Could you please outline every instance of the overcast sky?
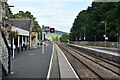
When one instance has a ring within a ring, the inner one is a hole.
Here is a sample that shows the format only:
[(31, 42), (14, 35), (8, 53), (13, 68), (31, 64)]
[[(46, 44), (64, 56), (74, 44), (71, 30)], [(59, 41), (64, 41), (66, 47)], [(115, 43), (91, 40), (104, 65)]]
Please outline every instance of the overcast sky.
[(13, 13), (17, 13), (19, 11), (28, 11), (32, 13), (37, 19), (37, 20), (39, 23), (41, 27), (43, 25), (53, 27), (58, 30), (66, 32), (70, 32), (70, 28), (71, 28), (74, 21), (74, 20), (80, 11), (87, 9), (88, 6), (91, 6), (92, 0), (8, 0), (8, 4), (10, 5), (14, 5), (16, 7), (11, 8), (11, 9)]

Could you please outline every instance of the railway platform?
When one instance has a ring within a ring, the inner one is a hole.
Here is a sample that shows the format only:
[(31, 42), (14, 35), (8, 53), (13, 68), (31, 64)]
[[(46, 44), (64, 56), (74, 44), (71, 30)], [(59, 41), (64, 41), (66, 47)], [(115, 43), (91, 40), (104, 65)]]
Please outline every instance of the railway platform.
[(120, 53), (118, 52), (119, 50), (117, 52), (117, 49), (114, 53), (114, 51), (111, 51), (107, 49), (108, 50), (101, 48), (94, 48), (96, 47), (92, 48), (94, 47), (83, 46), (72, 44), (67, 44), (70, 46), (75, 48), (80, 51), (86, 52), (86, 53), (90, 54), (103, 58), (107, 60), (112, 61), (116, 63), (120, 64)]
[(26, 51), (23, 53), (18, 53), (20, 54), (16, 55), (14, 59), (12, 59), (11, 64), (11, 71), (13, 73), (8, 76), (3, 78), (3, 80), (20, 80), (18, 79), (25, 80), (37, 80), (42, 79), (44, 80), (47, 76), (48, 71), (49, 67), (50, 60), (52, 52), (52, 47), (53, 47), (51, 43), (50, 45), (46, 46), (45, 49), (45, 53), (42, 53), (42, 48), (40, 47), (41, 48)]
[(68, 79), (71, 80), (79, 80), (79, 77), (78, 76), (69, 62), (65, 55), (62, 51), (58, 46), (57, 44), (54, 44), (53, 51), (50, 64), (48, 73), (47, 78), (48, 80), (52, 78), (58, 78), (62, 80)]
[(112, 49), (101, 47), (89, 46), (82, 46), (73, 44), (69, 44), (69, 45), (81, 48), (92, 50), (103, 53), (109, 54), (115, 56), (120, 56), (119, 52), (120, 51), (114, 48), (110, 48)]
[(71, 65), (67, 59), (65, 55), (62, 51), (58, 46), (57, 44), (51, 44), (45, 47), (45, 53), (40, 53), (42, 52), (41, 50), (42, 48), (26, 51), (24, 53), (20, 53), (13, 59), (12, 60), (12, 74), (11, 74), (8, 76), (3, 78), (3, 80), (18, 80), (20, 79), (25, 80), (23, 79), (32, 80), (40, 80), (38, 79), (47, 80), (56, 79), (60, 80), (58, 79), (65, 80), (63, 79), (67, 80), (65, 79), (74, 80), (79, 80), (79, 78)]

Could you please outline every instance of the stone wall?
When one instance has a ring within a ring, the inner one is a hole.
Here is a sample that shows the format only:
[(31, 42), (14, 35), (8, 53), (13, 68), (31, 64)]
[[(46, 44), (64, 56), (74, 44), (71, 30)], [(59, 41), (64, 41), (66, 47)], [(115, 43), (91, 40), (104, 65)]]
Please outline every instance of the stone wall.
[(5, 11), (6, 8), (6, 4), (5, 6), (6, 1), (4, 0), (0, 0), (0, 22), (2, 22), (2, 18), (4, 18), (6, 13), (5, 14), (6, 10)]
[(8, 72), (8, 50), (6, 46), (2, 37), (1, 32), (0, 35), (0, 60), (4, 67), (7, 72)]
[[(38, 48), (40, 45), (40, 41), (38, 39), (38, 33), (36, 32), (32, 32), (31, 37), (33, 34), (37, 37), (32, 40), (31, 41), (31, 48)], [(39, 44), (39, 45), (38, 46), (38, 44)]]
[(2, 20), (3, 16), (2, 18), (3, 14), (3, 8), (1, 0), (0, 3), (0, 23), (2, 23)]

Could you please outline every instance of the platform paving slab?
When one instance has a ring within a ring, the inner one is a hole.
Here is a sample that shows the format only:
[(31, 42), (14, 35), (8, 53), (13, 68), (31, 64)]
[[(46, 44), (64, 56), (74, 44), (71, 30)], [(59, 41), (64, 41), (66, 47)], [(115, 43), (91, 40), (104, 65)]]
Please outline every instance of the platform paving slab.
[(46, 78), (47, 76), (48, 71), (49, 67), (50, 59), (51, 59), (52, 49), (53, 45), (51, 44), (45, 47), (45, 53), (42, 53), (42, 49), (41, 47), (38, 49), (31, 50), (23, 52), (24, 53), (18, 53), (20, 54), (16, 55), (14, 59), (12, 59), (12, 72), (13, 70), (14, 74), (12, 74), (7, 77), (4, 78)]

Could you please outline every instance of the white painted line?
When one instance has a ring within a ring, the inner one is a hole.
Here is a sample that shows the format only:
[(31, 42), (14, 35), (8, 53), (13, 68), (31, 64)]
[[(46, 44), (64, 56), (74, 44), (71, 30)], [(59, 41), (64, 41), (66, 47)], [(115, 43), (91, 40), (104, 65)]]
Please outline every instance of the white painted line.
[(61, 52), (67, 62), (74, 74), (77, 79), (79, 79), (79, 78), (75, 71), (69, 62), (65, 55), (62, 51), (58, 46), (59, 45), (55, 44)]
[(49, 68), (47, 76), (47, 79), (45, 80), (49, 80), (50, 78), (50, 74), (52, 66), (53, 61), (53, 57), (55, 46), (54, 48), (54, 44), (53, 42), (53, 47), (52, 54), (50, 62)]
[(14, 72), (9, 73), (12, 74), (12, 75), (16, 73)]
[(31, 56), (36, 55), (34, 54), (28, 54)]

